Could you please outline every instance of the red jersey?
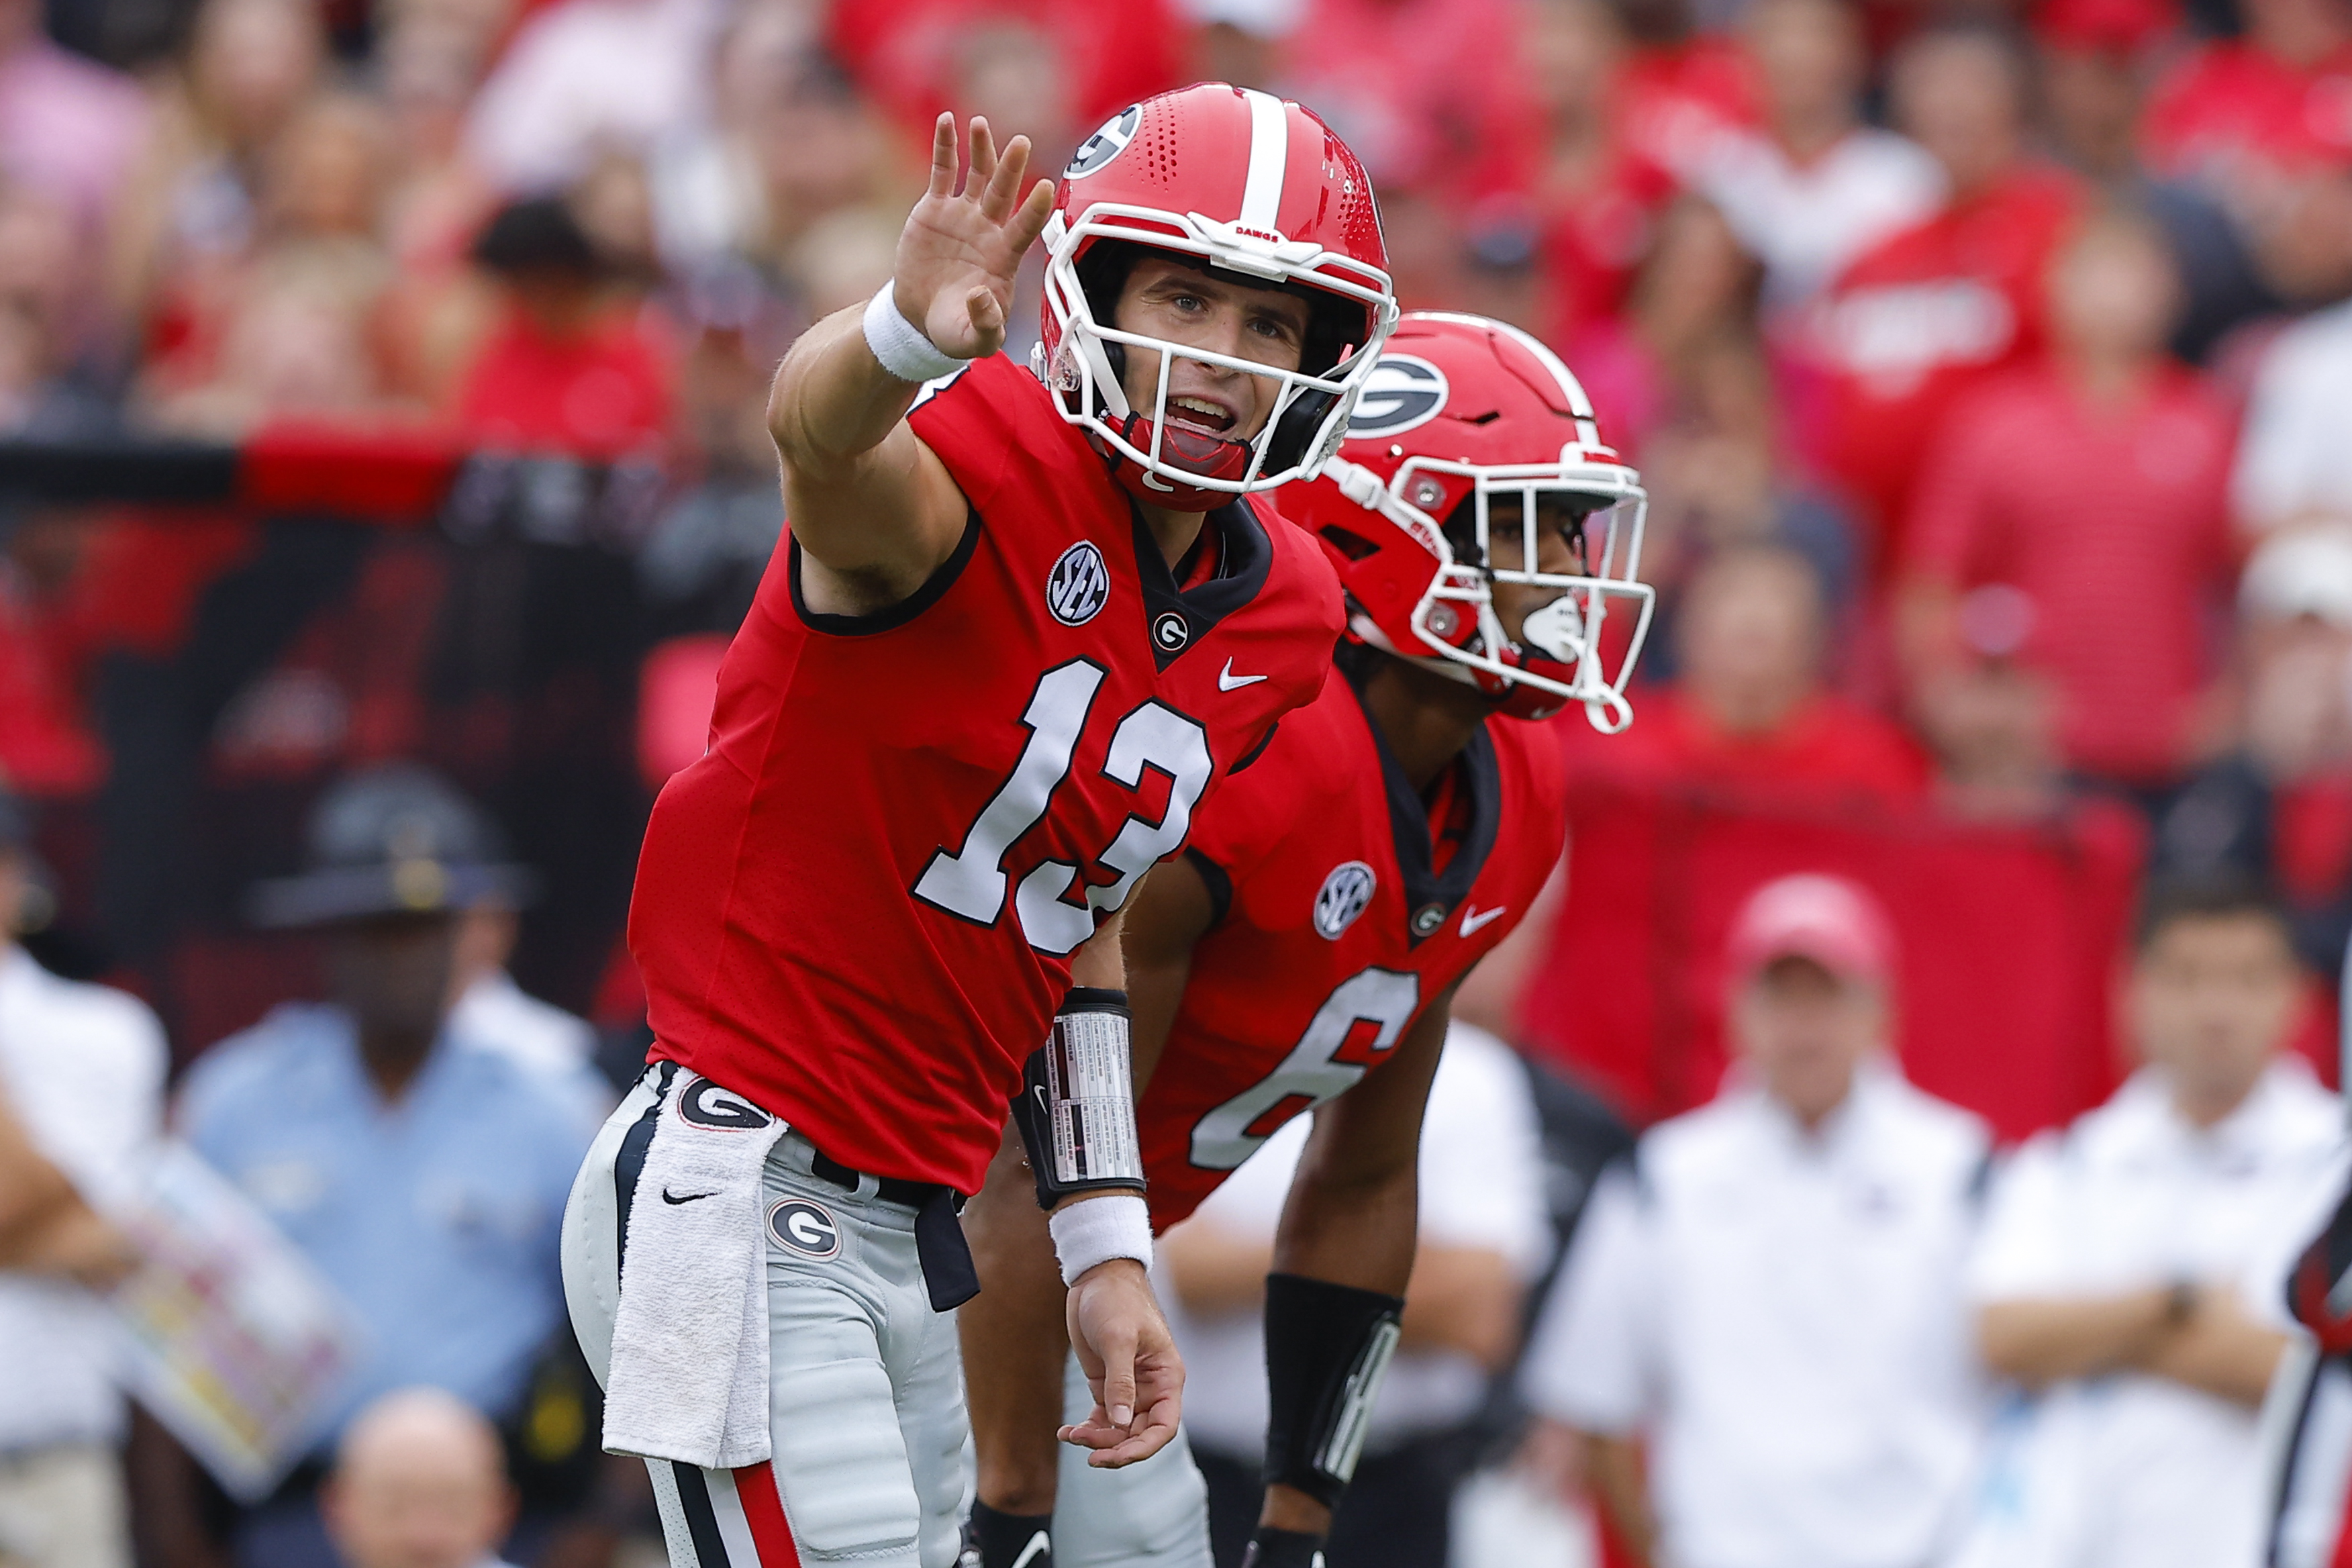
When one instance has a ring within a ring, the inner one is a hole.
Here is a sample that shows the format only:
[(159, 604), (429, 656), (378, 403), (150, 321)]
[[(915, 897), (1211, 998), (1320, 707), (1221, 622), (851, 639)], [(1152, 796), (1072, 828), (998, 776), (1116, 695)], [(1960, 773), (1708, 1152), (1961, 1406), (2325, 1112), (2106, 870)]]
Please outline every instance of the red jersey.
[(2125, 407), (2090, 405), (2054, 367), (1990, 381), (1956, 406), (1920, 479), (1906, 549), (1912, 574), (1963, 590), (1998, 583), (2021, 590), (2032, 605), (2030, 638), (2021, 657), (2053, 678), (2061, 700), (2060, 726), (2068, 763), (2084, 772), (2153, 784), (2173, 778), (2189, 764), (2200, 699), (2219, 670), (2221, 651), (2209, 629), (2224, 624), (2237, 564), (2227, 494), (2236, 430), (2230, 408), (2192, 374), (2169, 371)]
[(911, 426), (945, 463), (973, 510), (957, 552), (910, 600), (868, 617), (820, 615), (801, 601), (797, 547), (785, 537), (721, 668), (709, 752), (665, 785), (648, 825), (631, 916), (631, 945), (645, 975), (656, 1056), (676, 1059), (782, 1117), (834, 1158), (876, 1174), (978, 1190), (1021, 1076), (1069, 983), (1069, 958), (1155, 861), (1177, 851), (1212, 785), (1320, 687), (1342, 615), (1335, 575), (1311, 540), (1250, 500), (1209, 514), (1223, 562), (1218, 574), (1180, 593), (1162, 555), (1085, 435), (1061, 420), (1034, 375), (999, 355), (975, 363), (917, 404)]
[(1189, 984), (1138, 1116), (1153, 1224), (1161, 1231), (1183, 1218), (1286, 1121), (1349, 1088), (1386, 1059), (1431, 1001), (1445, 993), (1523, 919), (1559, 858), (1565, 831), (1565, 781), (1557, 745), (1535, 725), (1499, 720), (1484, 726), (1456, 765), (1454, 795), (1463, 804), (1461, 832), (1449, 858), (1434, 854), (1430, 816), (1343, 678), (1331, 679), (1315, 703), (1286, 719), (1264, 755), (1234, 781), (1201, 821), (1188, 853), (1223, 904), (1219, 921), (1194, 948)]
[(1954, 204), (1936, 217), (1890, 237), (1855, 260), (1816, 306), (1807, 345), (1832, 380), (1825, 464), (1869, 507), (1869, 522), (1879, 531), (1880, 568), (1892, 563), (1887, 538), (1906, 515), (1912, 481), (1925, 449), (1956, 394), (1990, 372), (2028, 362), (2042, 349), (2044, 274), (2052, 253), (2081, 206), (2078, 188), (2070, 176), (2026, 167), (2013, 172), (1990, 190)]
[(2245, 40), (2209, 42), (2178, 65), (2158, 84), (2143, 122), (2142, 146), (2150, 169), (2163, 176), (2198, 178), (2221, 186), (2245, 176), (2247, 160), (2294, 170), (2340, 169), (2352, 164), (2352, 48), (2337, 49), (2307, 68), (2292, 64)]

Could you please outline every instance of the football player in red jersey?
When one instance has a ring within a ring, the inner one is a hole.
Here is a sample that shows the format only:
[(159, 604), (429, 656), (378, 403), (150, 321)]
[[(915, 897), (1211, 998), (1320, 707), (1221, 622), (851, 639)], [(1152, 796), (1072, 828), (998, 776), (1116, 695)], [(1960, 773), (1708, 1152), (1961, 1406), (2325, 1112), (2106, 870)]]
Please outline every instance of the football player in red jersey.
[[(1090, 1428), (1118, 1461), (1153, 1453), (1174, 1431), (1181, 1373), (1150, 1291), (1114, 915), (1226, 775), (1320, 687), (1343, 612), (1329, 562), (1254, 498), (1327, 458), (1396, 314), (1371, 192), (1357, 159), (1310, 113), (1265, 94), (1211, 83), (1136, 104), (1084, 143), (1060, 187), (1025, 184), (1027, 145), (971, 124), (967, 179), (952, 118), (939, 121), (929, 187), (906, 223), (892, 279), (867, 305), (817, 322), (785, 356), (769, 399), (790, 528), (722, 668), (709, 752), (665, 786), (647, 829), (629, 924), (656, 1036), (652, 1066), (592, 1149), (565, 1218), (565, 1276), (576, 1326), (607, 1386), (605, 1445), (651, 1462), (672, 1563), (709, 1568), (818, 1562), (940, 1568), (956, 1555), (963, 1417), (948, 1309), (974, 1289), (955, 1206), (981, 1184), (1012, 1100), (1039, 1107), (1040, 1189), (1069, 1290), (1069, 1331), (1101, 1402)], [(1049, 246), (1044, 350), (1033, 370), (999, 354), (1016, 267), (1041, 233)]]
[[(1319, 1107), (1268, 1279), (1269, 1479), (1255, 1561), (1265, 1568), (1313, 1561), (1348, 1476), (1380, 1370), (1394, 1344), (1413, 1252), (1418, 1131), (1455, 985), (1524, 916), (1556, 864), (1565, 829), (1562, 763), (1550, 736), (1490, 717), (1540, 718), (1577, 702), (1608, 732), (1631, 721), (1623, 691), (1650, 616), (1651, 591), (1637, 580), (1643, 490), (1601, 439), (1587, 398), (1560, 361), (1523, 331), (1477, 317), (1417, 313), (1403, 318), (1363, 393), (1339, 458), (1282, 503), (1332, 552), (1351, 606), (1339, 679), (1283, 723), (1263, 755), (1201, 815), (1184, 857), (1156, 873), (1128, 910), (1123, 942), (1135, 1013), (1139, 1130), (1154, 1227), (1174, 1225), (1292, 1116)], [(1181, 1444), (1130, 1469), (1091, 1468), (1051, 1440), (1065, 1406), (1060, 1289), (1010, 1144), (969, 1216), (987, 1290), (960, 1315), (981, 1473), (967, 1561), (1009, 1568), (1045, 1537), (1061, 1566), (1135, 1562), (1202, 1568), (1209, 1563), (1202, 1481)], [(1063, 1435), (1100, 1459), (1106, 1435), (1084, 1423)]]

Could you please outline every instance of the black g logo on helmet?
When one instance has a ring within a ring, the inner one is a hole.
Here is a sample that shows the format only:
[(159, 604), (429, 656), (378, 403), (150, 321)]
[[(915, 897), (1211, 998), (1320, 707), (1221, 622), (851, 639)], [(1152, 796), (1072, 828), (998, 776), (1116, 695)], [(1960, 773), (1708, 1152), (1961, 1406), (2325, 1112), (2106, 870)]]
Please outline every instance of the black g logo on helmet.
[(1368, 374), (1345, 431), (1349, 438), (1391, 436), (1418, 426), (1437, 416), (1445, 405), (1450, 387), (1442, 371), (1432, 363), (1406, 353), (1383, 353)]
[(1140, 123), (1140, 104), (1129, 106), (1106, 123), (1077, 148), (1065, 172), (1065, 178), (1081, 178), (1097, 172), (1119, 153), (1129, 143)]

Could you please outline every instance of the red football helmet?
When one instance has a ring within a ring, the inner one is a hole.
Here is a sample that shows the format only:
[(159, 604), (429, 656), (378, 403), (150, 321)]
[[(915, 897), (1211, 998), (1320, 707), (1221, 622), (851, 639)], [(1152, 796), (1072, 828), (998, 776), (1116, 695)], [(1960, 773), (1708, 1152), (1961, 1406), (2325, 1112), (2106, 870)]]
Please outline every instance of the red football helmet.
[[(1536, 338), (1500, 321), (1463, 314), (1418, 312), (1403, 316), (1363, 387), (1343, 444), (1318, 479), (1286, 494), (1282, 510), (1326, 543), (1350, 598), (1350, 633), (1384, 650), (1424, 663), (1502, 700), (1503, 713), (1538, 719), (1580, 700), (1596, 729), (1613, 734), (1632, 721), (1624, 690), (1650, 625), (1654, 592), (1637, 579), (1646, 497), (1636, 473), (1602, 443), (1591, 403), (1565, 364)], [(1568, 502), (1580, 569), (1571, 574), (1537, 571), (1539, 501)], [(1492, 605), (1495, 582), (1559, 589), (1559, 595), (1526, 617), (1518, 641), (1508, 638)], [(1610, 608), (1627, 600), (1637, 616), (1613, 678), (1605, 668), (1604, 628)], [(1519, 530), (1518, 567), (1496, 567), (1490, 544), (1497, 527)]]
[[(1115, 459), (1120, 481), (1139, 498), (1161, 506), (1206, 510), (1235, 493), (1266, 490), (1310, 473), (1337, 447), (1354, 399), (1397, 315), (1371, 185), (1356, 156), (1311, 111), (1263, 92), (1211, 82), (1157, 96), (1122, 110), (1080, 146), (1065, 173), (1044, 237), (1049, 250), (1035, 365), (1068, 422), (1086, 427)], [(1110, 314), (1135, 247), (1178, 254), (1254, 285), (1303, 289), (1315, 309), (1297, 373), (1116, 329)], [(1171, 355), (1277, 381), (1273, 414), (1252, 439), (1229, 439), (1167, 420)], [(1129, 348), (1159, 352), (1160, 374), (1150, 407), (1132, 407), (1119, 374)]]

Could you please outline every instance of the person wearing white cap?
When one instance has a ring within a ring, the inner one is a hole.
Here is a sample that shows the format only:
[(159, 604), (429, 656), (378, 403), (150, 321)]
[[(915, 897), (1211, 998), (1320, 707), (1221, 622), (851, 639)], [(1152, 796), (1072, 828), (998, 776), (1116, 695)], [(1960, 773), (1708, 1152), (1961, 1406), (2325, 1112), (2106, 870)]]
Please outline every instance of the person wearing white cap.
[(1968, 1282), (1986, 1360), (2027, 1395), (2002, 1423), (1969, 1542), (1952, 1568), (2251, 1568), (2262, 1561), (2263, 1485), (2258, 1414), (2293, 1335), (2282, 1288), (2292, 1263), (2341, 1192), (2346, 1152), (2341, 1106), (2287, 1050), (2304, 999), (2284, 917), (2255, 883), (2218, 878), (2159, 885), (2145, 906), (2127, 994), (2128, 1026), (2145, 1065), (2102, 1107), (2022, 1148), (1997, 1183)]
[(1836, 877), (1788, 876), (1755, 892), (1736, 920), (1728, 948), (1729, 1021), (1740, 1064), (1716, 1101), (1647, 1131), (1630, 1166), (1603, 1177), (1532, 1342), (1524, 1379), (1532, 1408), (1589, 1439), (1596, 1490), (1640, 1561), (1689, 1568), (1925, 1568), (1957, 1521), (1980, 1441), (1982, 1403), (1959, 1292), (1990, 1140), (1981, 1122), (1906, 1084), (1887, 1054), (1895, 952), (1886, 921), (1867, 892)]

